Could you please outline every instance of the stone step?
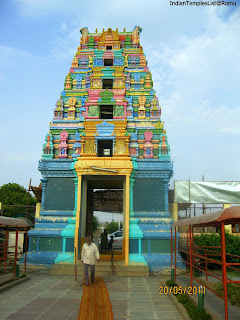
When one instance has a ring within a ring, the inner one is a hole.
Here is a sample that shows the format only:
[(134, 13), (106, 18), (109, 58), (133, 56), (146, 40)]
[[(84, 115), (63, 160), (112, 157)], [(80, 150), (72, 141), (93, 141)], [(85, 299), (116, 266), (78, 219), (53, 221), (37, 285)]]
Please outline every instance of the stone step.
[(134, 217), (137, 218), (170, 218), (169, 214), (164, 212), (134, 212)]
[(63, 211), (47, 210), (43, 210), (45, 211), (40, 211), (40, 216), (57, 217), (74, 217), (73, 215), (73, 211)]
[[(149, 274), (149, 267), (145, 265), (127, 265), (129, 266), (124, 265), (124, 262), (117, 262), (116, 260), (116, 264), (114, 261), (114, 264), (113, 271), (115, 275), (122, 276), (148, 276)], [(74, 275), (75, 273), (75, 266), (72, 264), (54, 264), (50, 272), (52, 274), (67, 274)], [(96, 275), (109, 276), (111, 275), (112, 271), (112, 267), (109, 262), (107, 263), (100, 262), (100, 263), (96, 265), (95, 271)], [(77, 275), (82, 276), (83, 276), (84, 272), (83, 264), (77, 264)]]
[(157, 224), (159, 225), (147, 224), (138, 224), (142, 231), (156, 231), (156, 232), (164, 230), (165, 232), (165, 230), (169, 231), (171, 230), (171, 226), (169, 225), (161, 225)]
[(48, 216), (42, 216), (44, 217), (39, 217), (35, 219), (35, 223), (47, 223), (45, 222), (50, 223), (68, 223), (69, 217), (65, 217), (61, 216), (62, 217)]
[(171, 239), (171, 235), (170, 230), (142, 230), (145, 238), (148, 239), (156, 239), (160, 240), (165, 239)]
[(159, 224), (164, 225), (168, 225), (173, 223), (173, 220), (170, 218), (160, 218), (146, 217), (142, 218), (144, 217), (140, 218), (138, 218), (138, 224), (152, 224), (154, 225)]

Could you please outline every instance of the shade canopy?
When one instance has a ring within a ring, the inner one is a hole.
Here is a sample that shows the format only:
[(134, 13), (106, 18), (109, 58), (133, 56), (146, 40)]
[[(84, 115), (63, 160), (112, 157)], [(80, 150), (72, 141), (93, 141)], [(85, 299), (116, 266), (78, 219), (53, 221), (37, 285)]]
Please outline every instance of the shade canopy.
[(13, 218), (4, 216), (0, 216), (0, 226), (17, 227), (31, 227), (31, 225), (30, 223), (23, 219), (17, 218)]
[(199, 227), (210, 226), (219, 226), (221, 222), (224, 222), (224, 224), (231, 224), (240, 223), (240, 206), (236, 206), (232, 207), (216, 211), (208, 214), (204, 214), (196, 217), (183, 219), (176, 222), (172, 224), (172, 227), (193, 226)]

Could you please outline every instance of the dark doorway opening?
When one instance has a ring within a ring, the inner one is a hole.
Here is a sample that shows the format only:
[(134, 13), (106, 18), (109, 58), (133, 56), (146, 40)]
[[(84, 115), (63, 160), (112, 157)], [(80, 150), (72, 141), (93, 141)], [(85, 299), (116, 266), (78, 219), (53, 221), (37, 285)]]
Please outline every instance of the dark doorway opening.
[[(104, 255), (104, 260), (110, 260), (111, 258), (112, 250), (114, 250), (114, 259), (120, 260), (124, 258), (122, 249), (123, 239), (123, 186), (124, 176), (85, 176), (87, 183), (87, 195), (86, 218), (86, 235), (90, 235), (92, 237), (93, 241), (98, 247), (101, 255)], [(106, 229), (107, 237), (103, 237), (104, 229)]]
[(103, 79), (103, 89), (113, 89), (113, 79)]
[(107, 45), (106, 50), (112, 50), (112, 46), (108, 46)]
[(113, 141), (114, 140), (98, 140), (98, 157), (112, 157)]
[(104, 59), (104, 66), (113, 66), (113, 59)]
[(113, 119), (113, 107), (112, 105), (108, 106), (110, 105), (102, 105), (104, 106), (100, 106), (100, 119)]

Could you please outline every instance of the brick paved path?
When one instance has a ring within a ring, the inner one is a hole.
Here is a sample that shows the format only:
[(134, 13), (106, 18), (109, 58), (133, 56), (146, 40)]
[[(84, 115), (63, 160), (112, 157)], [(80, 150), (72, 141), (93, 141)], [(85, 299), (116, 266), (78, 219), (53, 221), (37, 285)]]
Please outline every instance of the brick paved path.
[[(30, 274), (31, 280), (10, 289), (0, 294), (0, 319), (33, 320), (77, 320), (83, 289), (80, 283), (76, 283), (73, 276), (62, 276), (42, 274)], [(182, 320), (182, 318), (168, 296), (158, 294), (159, 283), (157, 278), (153, 277), (133, 277), (129, 278), (125, 277), (114, 278), (111, 284), (107, 278), (105, 282), (109, 292), (109, 294), (112, 305), (115, 320), (131, 319), (136, 320), (140, 320), (145, 319), (150, 320), (154, 319), (169, 320)]]

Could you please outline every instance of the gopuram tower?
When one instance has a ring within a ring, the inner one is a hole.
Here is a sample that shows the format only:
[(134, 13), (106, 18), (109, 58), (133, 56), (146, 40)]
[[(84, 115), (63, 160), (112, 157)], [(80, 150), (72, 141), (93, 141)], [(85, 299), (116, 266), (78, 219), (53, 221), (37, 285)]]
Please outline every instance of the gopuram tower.
[[(64, 87), (53, 111), (54, 115), (42, 149), (42, 156), (38, 168), (42, 175), (42, 194), (41, 209), (36, 218), (35, 228), (29, 232), (30, 241), (27, 257), (28, 265), (47, 268), (59, 263), (73, 263), (77, 261), (86, 235), (92, 235), (93, 226), (93, 211), (98, 209), (94, 203), (94, 190), (112, 190), (112, 198), (116, 190), (122, 192), (123, 236), (122, 250), (118, 254), (118, 259), (124, 260), (125, 264), (148, 265), (151, 273), (170, 267), (170, 225), (172, 221), (169, 214), (168, 201), (169, 181), (173, 173), (173, 167), (170, 158), (170, 147), (161, 117), (161, 109), (153, 87), (152, 77), (139, 38), (141, 30), (140, 26), (135, 26), (132, 32), (112, 30), (90, 33), (86, 27), (81, 29), (81, 40), (64, 83)], [(111, 212), (111, 201), (108, 207)]]

